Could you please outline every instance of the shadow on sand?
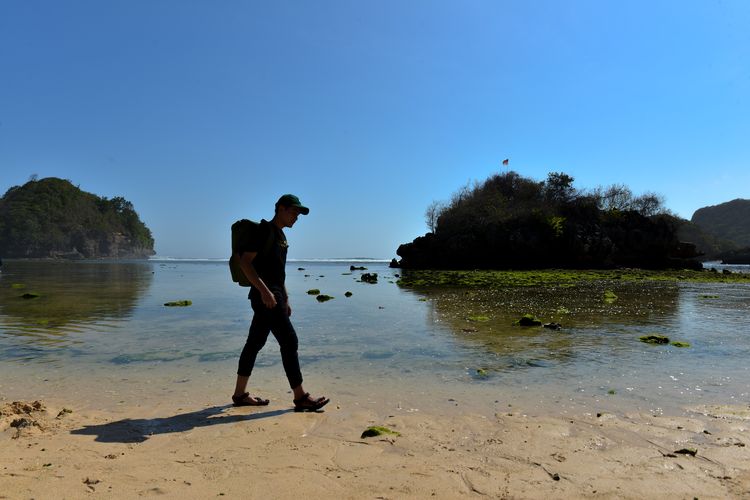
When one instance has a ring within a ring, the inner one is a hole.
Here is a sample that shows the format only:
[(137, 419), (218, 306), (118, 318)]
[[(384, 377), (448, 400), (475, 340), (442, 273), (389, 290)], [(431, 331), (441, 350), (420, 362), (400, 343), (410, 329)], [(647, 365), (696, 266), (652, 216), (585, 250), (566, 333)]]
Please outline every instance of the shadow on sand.
[(226, 410), (232, 408), (232, 405), (223, 405), (162, 418), (140, 419), (127, 419), (96, 425), (87, 425), (80, 429), (71, 430), (71, 434), (96, 436), (95, 441), (110, 443), (140, 443), (145, 441), (153, 435), (188, 431), (195, 428), (275, 417), (294, 411), (289, 409), (274, 410), (248, 414), (225, 414)]

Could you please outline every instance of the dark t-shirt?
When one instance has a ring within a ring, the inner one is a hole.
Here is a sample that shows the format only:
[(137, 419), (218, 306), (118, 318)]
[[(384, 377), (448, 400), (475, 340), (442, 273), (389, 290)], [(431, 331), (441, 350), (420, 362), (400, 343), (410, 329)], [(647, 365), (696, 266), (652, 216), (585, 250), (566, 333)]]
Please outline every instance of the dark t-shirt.
[(249, 231), (246, 238), (239, 242), (237, 250), (240, 257), (245, 252), (253, 252), (257, 253), (252, 263), (259, 276), (272, 292), (279, 291), (285, 296), (285, 271), (288, 243), (282, 230), (266, 220), (262, 220), (253, 231)]

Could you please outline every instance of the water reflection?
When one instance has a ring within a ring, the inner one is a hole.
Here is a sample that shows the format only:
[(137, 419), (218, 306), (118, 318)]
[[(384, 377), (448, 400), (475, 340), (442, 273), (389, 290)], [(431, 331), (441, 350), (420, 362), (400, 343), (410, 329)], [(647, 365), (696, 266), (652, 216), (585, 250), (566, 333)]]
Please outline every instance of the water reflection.
[[(39, 348), (54, 345), (69, 345), (71, 333), (77, 332), (96, 324), (106, 328), (108, 323), (127, 318), (131, 315), (139, 299), (150, 286), (152, 279), (152, 264), (145, 262), (69, 262), (5, 261), (0, 279), (0, 339), (12, 337), (16, 339), (11, 345), (0, 344), (0, 358), (33, 356)], [(19, 338), (25, 340), (18, 345)]]
[[(637, 338), (633, 332), (664, 329), (679, 322), (680, 289), (677, 284), (669, 282), (623, 283), (614, 281), (585, 283), (571, 286), (519, 287), (495, 289), (451, 289), (411, 290), (426, 301), (429, 307), (429, 322), (446, 325), (457, 341), (493, 356), (481, 358), (483, 363), (499, 370), (564, 363), (605, 350), (611, 354), (621, 348), (628, 349)], [(562, 330), (520, 326), (513, 324), (527, 313), (546, 323), (562, 324)]]

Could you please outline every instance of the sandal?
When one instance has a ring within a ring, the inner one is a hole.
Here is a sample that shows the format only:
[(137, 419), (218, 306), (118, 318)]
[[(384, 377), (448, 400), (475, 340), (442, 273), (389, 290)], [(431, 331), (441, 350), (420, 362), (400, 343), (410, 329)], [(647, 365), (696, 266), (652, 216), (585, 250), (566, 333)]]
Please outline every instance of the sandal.
[(309, 393), (305, 393), (302, 398), (294, 399), (294, 405), (295, 403), (294, 412), (303, 412), (307, 411), (309, 412), (316, 411), (320, 409), (330, 402), (330, 399), (324, 397), (320, 397), (314, 400), (311, 398)]
[(244, 406), (264, 406), (268, 405), (270, 401), (267, 399), (263, 399), (259, 397), (251, 397), (247, 392), (239, 396), (232, 396), (233, 404), (235, 407)]

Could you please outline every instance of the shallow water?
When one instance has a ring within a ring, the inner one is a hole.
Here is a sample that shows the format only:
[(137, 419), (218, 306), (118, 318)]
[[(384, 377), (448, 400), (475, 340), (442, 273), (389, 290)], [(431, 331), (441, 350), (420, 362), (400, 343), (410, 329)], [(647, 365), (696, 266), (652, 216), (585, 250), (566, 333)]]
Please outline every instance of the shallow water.
[[(428, 406), (433, 399), (468, 401), (476, 410), (482, 401), (497, 405), (516, 400), (539, 411), (562, 411), (566, 408), (619, 411), (638, 410), (656, 412), (705, 403), (735, 404), (749, 402), (750, 286), (731, 284), (593, 282), (571, 287), (530, 287), (493, 290), (461, 289), (409, 290), (396, 285), (396, 271), (381, 262), (354, 263), (380, 275), (377, 285), (358, 281), (362, 271), (349, 271), (349, 262), (290, 262), (287, 277), (305, 377), (336, 392)], [(83, 397), (102, 380), (137, 399), (183, 387), (208, 392), (230, 385), (251, 316), (245, 290), (230, 281), (226, 263), (213, 261), (85, 262), (64, 263), (7, 261), (0, 276), (0, 391), (7, 397), (19, 397), (26, 391), (64, 391)], [(254, 382), (284, 387), (276, 341), (271, 339), (259, 357)], [(512, 325), (523, 313), (563, 324), (560, 331)], [(641, 343), (638, 337), (654, 333), (692, 344), (689, 348)], [(306, 291), (315, 288), (336, 298), (322, 304)], [(166, 301), (192, 299), (190, 307), (164, 307)], [(616, 300), (604, 300), (605, 292), (615, 293)], [(20, 298), (25, 293), (39, 294), (35, 299)]]

